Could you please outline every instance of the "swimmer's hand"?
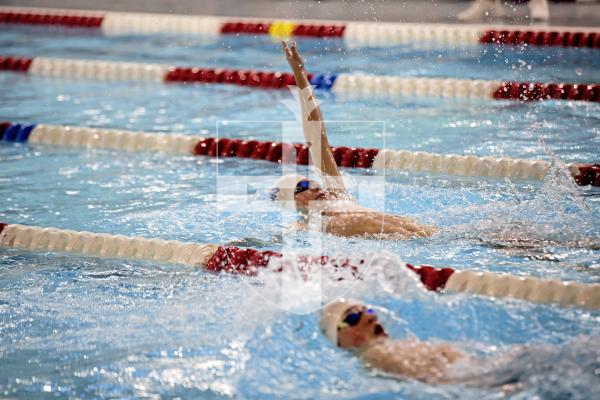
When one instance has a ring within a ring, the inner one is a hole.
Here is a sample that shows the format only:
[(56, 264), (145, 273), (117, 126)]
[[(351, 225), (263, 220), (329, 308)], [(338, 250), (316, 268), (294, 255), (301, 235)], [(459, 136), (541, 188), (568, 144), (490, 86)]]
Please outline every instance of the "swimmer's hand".
[(282, 44), (285, 55), (288, 62), (293, 71), (304, 71), (304, 62), (298, 51), (297, 47), (296, 42), (291, 42), (291, 46), (289, 48), (287, 42), (283, 41), (282, 40)]

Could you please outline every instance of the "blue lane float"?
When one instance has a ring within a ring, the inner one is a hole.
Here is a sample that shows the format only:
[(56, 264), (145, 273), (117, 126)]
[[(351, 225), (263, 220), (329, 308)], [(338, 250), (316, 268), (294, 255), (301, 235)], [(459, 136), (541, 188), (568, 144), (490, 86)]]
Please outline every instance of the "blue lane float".
[(20, 143), (27, 142), (31, 133), (35, 127), (35, 124), (27, 125), (16, 124), (10, 123), (0, 123), (0, 137), (2, 141), (7, 142), (15, 142)]
[(315, 85), (317, 90), (318, 89), (330, 91), (332, 87), (335, 82), (337, 75), (333, 74), (318, 74), (314, 75), (310, 81), (311, 85)]

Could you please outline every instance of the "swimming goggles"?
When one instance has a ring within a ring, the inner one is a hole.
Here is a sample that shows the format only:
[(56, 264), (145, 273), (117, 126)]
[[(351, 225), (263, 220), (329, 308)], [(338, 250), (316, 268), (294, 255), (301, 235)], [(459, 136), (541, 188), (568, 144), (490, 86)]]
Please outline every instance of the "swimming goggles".
[[(354, 312), (347, 315), (344, 319), (344, 320), (339, 323), (337, 327), (339, 331), (340, 330), (349, 327), (356, 326), (360, 321), (362, 317), (363, 313), (363, 311), (357, 311), (359, 312)], [(375, 314), (374, 310), (370, 309), (364, 309), (364, 313), (371, 315)]]
[[(300, 180), (296, 185), (294, 189), (294, 194), (297, 194), (308, 190), (309, 189), (319, 189), (320, 185), (316, 182), (307, 180)], [(270, 196), (271, 200), (277, 200), (277, 194), (278, 194), (280, 190), (279, 188), (275, 188), (270, 191)]]
[(310, 189), (316, 189), (320, 188), (319, 184), (317, 182), (306, 180), (302, 180), (297, 183), (297, 184), (294, 190), (294, 194), (300, 193)]

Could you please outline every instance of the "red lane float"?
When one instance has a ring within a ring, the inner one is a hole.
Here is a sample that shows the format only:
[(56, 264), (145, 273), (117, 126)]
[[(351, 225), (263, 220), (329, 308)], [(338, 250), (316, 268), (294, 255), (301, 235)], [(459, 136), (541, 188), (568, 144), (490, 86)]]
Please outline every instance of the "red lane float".
[[(282, 254), (274, 251), (260, 251), (253, 249), (243, 249), (233, 246), (219, 246), (206, 265), (206, 269), (210, 271), (219, 272), (239, 273), (245, 275), (256, 275), (261, 268), (266, 268), (272, 258), (282, 258)], [(428, 290), (435, 291), (439, 291), (444, 288), (448, 280), (455, 270), (451, 268), (436, 268), (428, 266), (414, 266), (410, 264), (406, 264), (407, 267), (418, 275), (421, 281)], [(366, 259), (352, 262), (346, 259), (340, 260), (326, 256), (307, 256), (299, 255), (297, 261), (300, 268), (316, 265), (321, 266), (330, 265), (328, 266), (337, 269), (350, 269), (354, 277), (359, 277), (362, 269), (367, 263)]]
[(483, 33), (479, 39), (480, 43), (496, 44), (501, 45), (524, 45), (522, 44), (541, 46), (583, 47), (592, 48), (600, 48), (600, 34), (596, 32), (548, 31), (514, 30), (488, 30)]
[(573, 177), (578, 185), (587, 186), (585, 185), (600, 186), (600, 164), (587, 164), (579, 166), (579, 174)]
[(570, 84), (527, 82), (503, 82), (497, 89), (493, 95), (494, 99), (516, 99), (525, 101), (544, 100), (556, 99), (559, 100), (570, 100), (600, 102), (600, 84)]
[(220, 33), (225, 34), (268, 34), (270, 26), (270, 23), (264, 23), (242, 22), (226, 22), (221, 25)]
[(0, 23), (17, 24), (42, 25), (57, 25), (67, 27), (92, 28), (100, 28), (105, 16), (73, 15), (73, 12), (65, 13), (48, 13), (31, 11), (33, 12), (5, 11), (0, 10)]
[(26, 72), (28, 71), (32, 64), (33, 58), (21, 57), (4, 56), (0, 56), (0, 71)]
[[(303, 144), (293, 144), (277, 142), (262, 141), (219, 138), (206, 138), (199, 141), (194, 148), (193, 155), (203, 155), (215, 157), (233, 157), (259, 159), (279, 163), (295, 163), (301, 165), (308, 165), (309, 161), (309, 151), (307, 146)], [(379, 149), (375, 149), (353, 148), (341, 146), (342, 147), (332, 147), (332, 151), (337, 164), (342, 167), (355, 168), (371, 168), (375, 159), (379, 153)], [(294, 150), (296, 151), (295, 160), (291, 158)]]
[(321, 25), (299, 24), (294, 29), (292, 33), (295, 36), (322, 37), (343, 37), (346, 26), (344, 25)]
[[(274, 89), (287, 88), (288, 85), (296, 85), (294, 74), (288, 73), (224, 69), (197, 68), (171, 67), (163, 80), (167, 82), (192, 83), (216, 83), (231, 84), (268, 89)], [(313, 79), (313, 74), (308, 74), (308, 80)]]

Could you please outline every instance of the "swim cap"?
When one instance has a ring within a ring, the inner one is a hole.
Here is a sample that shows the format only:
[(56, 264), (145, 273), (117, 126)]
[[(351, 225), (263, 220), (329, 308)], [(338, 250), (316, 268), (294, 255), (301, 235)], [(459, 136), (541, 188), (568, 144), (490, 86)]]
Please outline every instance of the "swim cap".
[(321, 315), (320, 326), (326, 337), (330, 340), (337, 346), (338, 341), (337, 336), (338, 325), (345, 312), (349, 309), (356, 306), (363, 306), (364, 304), (356, 300), (341, 298), (336, 300), (324, 308)]
[(303, 180), (309, 180), (306, 176), (294, 174), (290, 174), (280, 177), (275, 185), (272, 193), (273, 199), (282, 202), (282, 206), (286, 208), (295, 208), (296, 204), (294, 198), (295, 188), (298, 183)]

